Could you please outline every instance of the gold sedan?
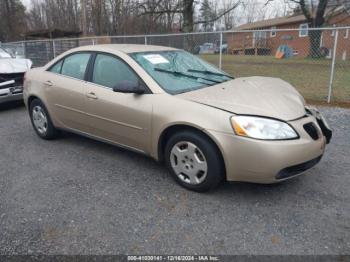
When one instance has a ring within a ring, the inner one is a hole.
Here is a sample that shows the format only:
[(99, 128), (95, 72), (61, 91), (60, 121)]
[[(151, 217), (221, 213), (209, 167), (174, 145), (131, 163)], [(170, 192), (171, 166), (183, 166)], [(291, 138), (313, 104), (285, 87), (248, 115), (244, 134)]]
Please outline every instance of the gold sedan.
[(317, 110), (306, 107), (303, 97), (288, 83), (280, 79), (265, 77), (234, 78), (221, 70), (182, 50), (167, 47), (140, 45), (100, 45), (76, 48), (64, 53), (43, 67), (30, 70), (25, 76), (24, 91), (24, 99), (35, 131), (42, 139), (52, 139), (58, 134), (58, 130), (66, 130), (141, 152), (165, 163), (178, 183), (189, 189), (197, 191), (206, 191), (218, 185), (222, 180), (270, 183), (282, 181), (300, 174), (318, 163), (332, 134), (326, 122)]

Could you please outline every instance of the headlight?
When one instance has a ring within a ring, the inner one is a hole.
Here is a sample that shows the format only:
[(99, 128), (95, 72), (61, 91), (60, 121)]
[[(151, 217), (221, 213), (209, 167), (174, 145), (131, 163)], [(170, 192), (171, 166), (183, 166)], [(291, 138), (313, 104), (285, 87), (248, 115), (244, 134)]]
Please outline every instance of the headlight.
[(260, 117), (244, 116), (233, 116), (231, 119), (231, 123), (234, 130), (237, 135), (242, 136), (258, 139), (273, 140), (293, 139), (298, 138), (298, 135), (291, 126), (284, 122), (267, 118)]

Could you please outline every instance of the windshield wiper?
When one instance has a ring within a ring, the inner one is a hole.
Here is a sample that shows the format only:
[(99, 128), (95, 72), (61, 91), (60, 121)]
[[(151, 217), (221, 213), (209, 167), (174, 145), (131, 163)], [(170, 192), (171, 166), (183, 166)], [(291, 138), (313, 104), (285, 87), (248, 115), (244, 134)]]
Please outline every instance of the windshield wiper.
[(175, 96), (176, 95), (189, 92), (196, 90), (198, 89), (196, 88), (189, 88), (185, 89), (181, 90), (182, 91), (175, 92)]
[(201, 70), (191, 69), (186, 70), (189, 72), (194, 72), (206, 74), (221, 76), (224, 76), (229, 78), (234, 79), (233, 77), (226, 74), (220, 73), (215, 72), (207, 70)]
[(216, 83), (221, 83), (221, 81), (211, 79), (207, 78), (200, 77), (188, 74), (178, 71), (174, 71), (160, 68), (156, 67), (153, 69), (156, 71), (172, 74), (174, 75), (178, 75), (194, 79), (199, 80), (197, 79), (202, 79), (208, 81), (210, 81)]

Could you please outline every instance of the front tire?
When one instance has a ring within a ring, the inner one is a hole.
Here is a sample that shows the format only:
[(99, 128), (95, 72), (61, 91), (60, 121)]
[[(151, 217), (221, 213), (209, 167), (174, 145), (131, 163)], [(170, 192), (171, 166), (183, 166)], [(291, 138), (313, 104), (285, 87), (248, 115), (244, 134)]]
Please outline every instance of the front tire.
[(29, 109), (30, 118), (34, 129), (38, 136), (46, 140), (50, 140), (55, 138), (56, 137), (57, 137), (58, 132), (56, 128), (54, 127), (45, 105), (38, 99), (34, 99), (30, 104)]
[(216, 145), (207, 137), (199, 133), (191, 131), (182, 131), (171, 136), (165, 147), (165, 158), (166, 164), (173, 177), (179, 184), (188, 189), (199, 192), (205, 192), (218, 186), (223, 180), (225, 176), (225, 169), (221, 154)]

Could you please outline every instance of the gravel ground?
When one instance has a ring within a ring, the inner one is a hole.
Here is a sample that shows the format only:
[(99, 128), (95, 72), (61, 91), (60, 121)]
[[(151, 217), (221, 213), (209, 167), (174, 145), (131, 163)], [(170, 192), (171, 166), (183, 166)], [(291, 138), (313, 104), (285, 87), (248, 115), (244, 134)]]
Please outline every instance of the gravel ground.
[(3, 107), (0, 111), (0, 164), (0, 254), (182, 254), (350, 254), (350, 110), (337, 108), (320, 108), (334, 129), (334, 137), (319, 165), (305, 175), (277, 185), (262, 185), (243, 183), (227, 183), (213, 192), (202, 194), (186, 191), (173, 181), (164, 167), (147, 157), (75, 135), (67, 134), (54, 141), (45, 141), (38, 138), (32, 128), (24, 107)]

